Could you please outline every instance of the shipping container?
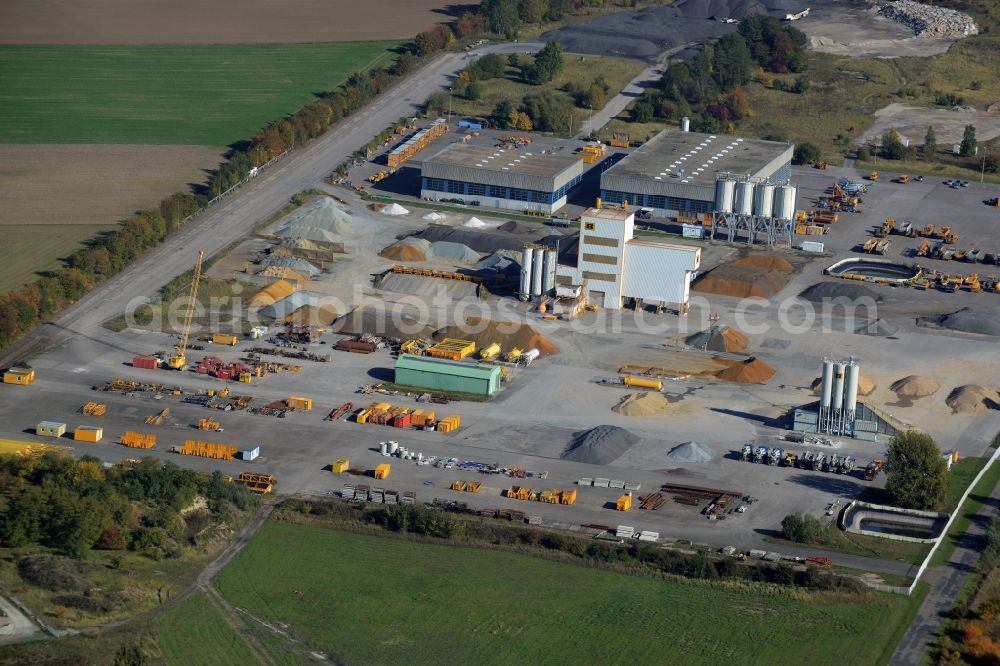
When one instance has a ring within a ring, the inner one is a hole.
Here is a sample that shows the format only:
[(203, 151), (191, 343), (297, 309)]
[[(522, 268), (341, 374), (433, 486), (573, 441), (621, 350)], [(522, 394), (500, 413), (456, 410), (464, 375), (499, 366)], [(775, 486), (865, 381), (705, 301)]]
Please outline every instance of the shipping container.
[(801, 250), (808, 252), (820, 253), (824, 252), (825, 246), (823, 242), (811, 241), (803, 241), (801, 245)]
[(287, 401), (290, 408), (304, 410), (308, 411), (313, 409), (313, 402), (311, 398), (300, 397), (296, 396), (290, 396)]
[(252, 449), (246, 450), (240, 452), (240, 458), (244, 461), (252, 461), (256, 459), (259, 455), (260, 451), (260, 447), (258, 446)]
[(96, 443), (102, 439), (103, 435), (103, 431), (102, 427), (96, 426), (78, 426), (74, 432), (74, 440)]
[(11, 368), (3, 373), (3, 383), (8, 384), (27, 385), (32, 383), (35, 379), (35, 372), (33, 369), (19, 368)]
[(343, 351), (368, 354), (377, 350), (377, 344), (373, 342), (365, 342), (342, 339), (335, 344), (335, 349), (339, 351)]
[(238, 340), (237, 336), (230, 334), (225, 334), (217, 333), (213, 334), (212, 341), (214, 344), (218, 344), (230, 346), (234, 346), (238, 344)]
[(66, 424), (52, 421), (42, 421), (37, 424), (36, 429), (36, 435), (51, 437), (62, 437), (66, 431)]
[(349, 468), (349, 459), (338, 459), (331, 464), (331, 468), (332, 472), (336, 474), (340, 474), (346, 472)]
[(138, 356), (133, 358), (132, 364), (134, 368), (151, 369), (157, 369), (160, 365), (160, 359), (150, 356)]
[(411, 423), (411, 417), (408, 413), (395, 416), (392, 422), (393, 427), (400, 428), (406, 428), (410, 427)]

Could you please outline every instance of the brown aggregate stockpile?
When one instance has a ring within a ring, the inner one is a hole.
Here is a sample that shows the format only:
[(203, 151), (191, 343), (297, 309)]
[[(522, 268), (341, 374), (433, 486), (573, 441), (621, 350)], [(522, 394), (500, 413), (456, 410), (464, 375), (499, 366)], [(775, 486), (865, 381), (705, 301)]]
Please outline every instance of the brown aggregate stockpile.
[(739, 259), (719, 265), (697, 281), (692, 289), (696, 291), (740, 298), (756, 297), (761, 298), (769, 298), (778, 292), (785, 286), (794, 267), (786, 260), (780, 257), (769, 255), (750, 255)]
[(939, 384), (929, 377), (917, 375), (910, 375), (893, 383), (890, 387), (892, 391), (896, 393), (898, 397), (916, 399), (932, 395), (937, 392), (940, 388)]
[(433, 330), (428, 324), (419, 322), (414, 318), (407, 315), (394, 314), (368, 307), (358, 307), (347, 314), (338, 318), (331, 327), (331, 331), (344, 335), (359, 335), (365, 333), (380, 336), (385, 336), (404, 340), (418, 338), (429, 338)]
[(725, 381), (753, 384), (765, 382), (774, 376), (775, 371), (772, 367), (762, 360), (755, 357), (751, 357), (745, 361), (726, 368), (716, 373), (716, 377)]
[(638, 437), (626, 430), (615, 426), (601, 425), (589, 430), (575, 433), (569, 444), (560, 457), (564, 459), (590, 464), (603, 465), (609, 464), (620, 457), (639, 441)]
[(728, 327), (713, 326), (710, 328), (687, 337), (684, 342), (689, 346), (698, 349), (705, 349), (709, 351), (724, 352), (733, 352), (737, 353), (745, 351), (749, 343), (748, 339), (741, 331)]
[(526, 351), (534, 348), (544, 355), (559, 353), (559, 348), (530, 325), (506, 321), (486, 320), (476, 317), (466, 318), (464, 325), (453, 324), (434, 332), (433, 337), (437, 340), (452, 338), (474, 340), (480, 349), (496, 342), (505, 352), (516, 347)]
[(1000, 409), (1000, 393), (995, 389), (978, 385), (966, 385), (955, 388), (946, 399), (946, 404), (952, 409), (953, 413), (976, 413), (988, 409)]
[(406, 242), (399, 242), (384, 248), (380, 253), (381, 257), (395, 261), (412, 262), (421, 262), (427, 260), (426, 252), (425, 248), (416, 243)]
[(680, 402), (671, 402), (662, 394), (658, 392), (642, 392), (629, 394), (611, 409), (616, 413), (630, 417), (652, 417), (669, 414), (675, 411)]

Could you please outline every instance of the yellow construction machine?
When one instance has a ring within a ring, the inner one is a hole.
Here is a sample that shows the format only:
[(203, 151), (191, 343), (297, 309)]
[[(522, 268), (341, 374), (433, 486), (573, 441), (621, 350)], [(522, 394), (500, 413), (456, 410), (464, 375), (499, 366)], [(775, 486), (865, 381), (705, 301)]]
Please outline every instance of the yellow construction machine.
[(879, 178), (879, 173), (876, 171), (871, 171), (868, 177), (870, 181), (877, 181)]
[(201, 277), (204, 254), (204, 250), (199, 250), (198, 257), (195, 267), (182, 331), (179, 343), (175, 348), (175, 353), (167, 358), (167, 364), (169, 368), (182, 371), (187, 369), (186, 352), (191, 325), (195, 309), (198, 290)]

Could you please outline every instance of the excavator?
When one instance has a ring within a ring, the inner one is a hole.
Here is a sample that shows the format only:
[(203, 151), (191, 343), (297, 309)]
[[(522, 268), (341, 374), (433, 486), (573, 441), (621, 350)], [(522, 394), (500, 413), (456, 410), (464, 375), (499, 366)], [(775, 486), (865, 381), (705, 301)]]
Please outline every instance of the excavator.
[(195, 267), (185, 315), (183, 327), (179, 343), (174, 347), (174, 354), (167, 358), (167, 366), (172, 369), (183, 371), (188, 367), (186, 356), (186, 352), (192, 321), (196, 307), (198, 289), (201, 277), (204, 254), (204, 250), (199, 250), (198, 257)]

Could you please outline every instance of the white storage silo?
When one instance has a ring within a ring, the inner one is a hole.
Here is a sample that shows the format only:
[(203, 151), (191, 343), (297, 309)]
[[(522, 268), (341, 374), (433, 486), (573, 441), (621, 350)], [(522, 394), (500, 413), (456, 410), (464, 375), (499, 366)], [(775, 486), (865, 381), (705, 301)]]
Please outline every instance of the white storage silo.
[(682, 116), (680, 123), (680, 128), (681, 132), (690, 132), (690, 119), (686, 116)]
[(795, 209), (796, 187), (786, 184), (776, 188), (774, 195), (774, 211), (773, 218), (780, 220), (791, 220), (794, 215)]
[(551, 293), (555, 288), (555, 282), (557, 258), (557, 253), (555, 249), (544, 249), (544, 255), (543, 278), (542, 287), (543, 293), (547, 295)]
[(843, 405), (845, 372), (845, 366), (841, 363), (834, 363), (833, 370), (834, 374), (833, 381), (831, 406), (834, 411), (838, 411), (842, 409)]
[(774, 185), (770, 183), (762, 183), (757, 185), (754, 194), (753, 214), (759, 217), (770, 217), (772, 214), (775, 189)]
[(821, 398), (820, 403), (821, 409), (828, 410), (831, 406), (834, 368), (832, 360), (824, 359), (822, 365), (821, 388)]
[(844, 409), (848, 412), (854, 412), (856, 409), (860, 371), (857, 363), (850, 361), (846, 366), (845, 391), (845, 396)]
[(529, 245), (525, 245), (522, 251), (520, 286), (521, 299), (525, 301), (530, 293), (531, 285), (533, 254), (533, 248)]
[(747, 180), (737, 183), (736, 188), (736, 197), (735, 212), (741, 215), (751, 215), (753, 211), (753, 198), (755, 186), (753, 182)]
[(733, 213), (736, 183), (732, 180), (724, 177), (716, 180), (715, 203), (715, 210), (720, 213)]
[(544, 251), (542, 248), (536, 248), (533, 259), (531, 283), (529, 292), (532, 297), (542, 295), (543, 279)]

